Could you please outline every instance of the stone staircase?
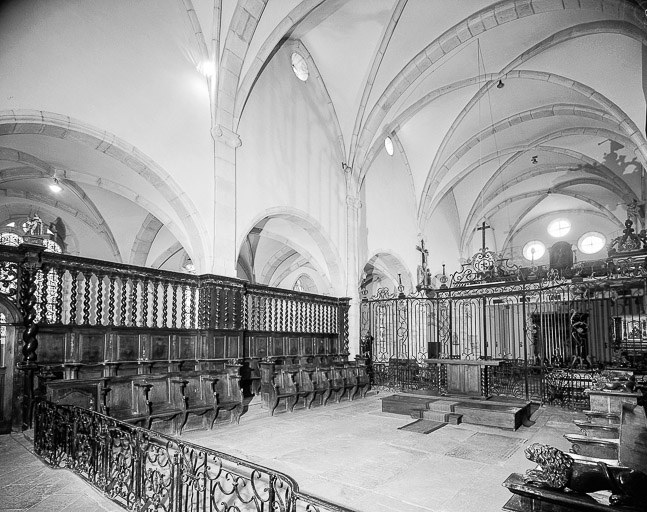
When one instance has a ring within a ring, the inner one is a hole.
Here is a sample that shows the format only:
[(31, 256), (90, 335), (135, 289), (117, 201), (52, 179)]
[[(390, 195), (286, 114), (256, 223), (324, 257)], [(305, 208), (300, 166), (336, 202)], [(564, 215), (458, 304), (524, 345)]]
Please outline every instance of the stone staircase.
[(412, 418), (429, 420), (443, 423), (447, 423), (456, 425), (461, 423), (462, 415), (454, 412), (454, 408), (461, 402), (457, 402), (445, 400), (437, 400), (435, 401), (430, 401), (426, 403), (426, 408), (416, 408), (412, 409), (410, 414)]

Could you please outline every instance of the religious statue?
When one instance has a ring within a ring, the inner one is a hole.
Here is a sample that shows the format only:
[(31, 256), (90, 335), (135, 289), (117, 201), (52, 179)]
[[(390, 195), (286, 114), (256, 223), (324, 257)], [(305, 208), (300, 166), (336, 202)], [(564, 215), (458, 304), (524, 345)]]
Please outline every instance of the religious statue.
[(643, 202), (638, 202), (634, 197), (633, 201), (627, 204), (627, 217), (633, 219), (635, 223), (642, 218), (642, 208)]
[(588, 314), (576, 312), (574, 309), (571, 309), (571, 314), (570, 318), (571, 328), (572, 350), (573, 357), (571, 367), (581, 368), (585, 365), (589, 367), (592, 366), (590, 358), (587, 353), (588, 329), (588, 325), (587, 320)]
[(35, 214), (30, 218), (23, 224), (23, 228), (26, 234), (31, 235), (43, 235), (43, 223), (38, 214)]
[(595, 465), (573, 459), (570, 455), (550, 446), (534, 443), (525, 449), (525, 454), (528, 460), (539, 465), (536, 469), (527, 470), (524, 476), (525, 483), (532, 486), (560, 490), (568, 489), (581, 493), (589, 493), (604, 490), (612, 491), (609, 500), (611, 505), (632, 505), (642, 507), (647, 499), (647, 475), (638, 470), (617, 466), (610, 466), (599, 460)]
[(421, 265), (418, 266), (417, 273), (417, 282), (418, 286), (426, 286), (430, 285), (431, 277), (427, 264), (428, 250), (425, 248), (424, 239), (420, 239), (420, 245), (416, 246), (416, 248), (421, 254)]
[(370, 332), (367, 332), (360, 342), (360, 355), (364, 357), (371, 357), (372, 351), (372, 344), (374, 339)]

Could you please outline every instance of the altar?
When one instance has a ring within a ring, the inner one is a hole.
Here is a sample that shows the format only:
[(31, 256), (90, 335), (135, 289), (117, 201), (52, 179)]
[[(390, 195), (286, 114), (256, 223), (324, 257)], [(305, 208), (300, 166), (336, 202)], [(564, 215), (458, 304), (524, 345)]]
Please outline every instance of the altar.
[(462, 394), (472, 396), (482, 396), (483, 392), (482, 381), (482, 373), (485, 366), (499, 366), (501, 361), (495, 360), (478, 360), (456, 359), (425, 359), (424, 361), (430, 365), (446, 365), (447, 369), (447, 393), (452, 394)]

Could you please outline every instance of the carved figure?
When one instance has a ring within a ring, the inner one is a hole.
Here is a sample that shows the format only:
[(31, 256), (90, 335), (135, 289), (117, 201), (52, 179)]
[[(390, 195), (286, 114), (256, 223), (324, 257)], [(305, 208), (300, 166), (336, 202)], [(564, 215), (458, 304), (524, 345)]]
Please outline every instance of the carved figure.
[(421, 265), (418, 266), (417, 271), (417, 280), (419, 286), (426, 286), (431, 283), (427, 283), (427, 274), (429, 274), (427, 263), (427, 260), (429, 252), (427, 248), (425, 248), (424, 239), (420, 239), (420, 245), (416, 246), (416, 250), (418, 250), (421, 254)]
[(373, 336), (368, 331), (361, 341), (360, 346), (360, 352), (362, 356), (370, 358), (372, 354), (372, 348)]
[(31, 235), (43, 235), (43, 223), (38, 214), (34, 214), (34, 216), (28, 219), (23, 226), (25, 233)]
[(606, 391), (634, 392), (636, 387), (635, 376), (631, 375), (625, 378), (620, 377), (614, 379), (609, 382), (605, 383), (603, 390)]
[(571, 309), (571, 318), (570, 316), (572, 345), (573, 358), (571, 366), (576, 368), (580, 368), (586, 365), (588, 367), (592, 366), (589, 358), (587, 352), (588, 324), (587, 321), (588, 317), (588, 313), (581, 313), (577, 312), (573, 309)]
[(608, 490), (612, 493), (609, 499), (611, 505), (642, 505), (647, 499), (647, 475), (639, 471), (623, 467), (609, 466), (602, 462), (592, 463), (576, 461), (569, 455), (556, 448), (546, 445), (535, 443), (525, 449), (527, 459), (538, 464), (540, 469), (528, 470), (523, 477), (526, 484), (538, 487), (562, 490), (566, 488), (576, 492), (587, 493), (603, 490)]

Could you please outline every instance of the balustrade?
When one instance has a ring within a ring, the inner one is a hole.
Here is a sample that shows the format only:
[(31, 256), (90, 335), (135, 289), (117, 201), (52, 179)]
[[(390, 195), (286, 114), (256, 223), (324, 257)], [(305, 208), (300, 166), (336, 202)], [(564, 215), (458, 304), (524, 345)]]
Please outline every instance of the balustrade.
[(219, 368), (226, 360), (301, 355), (348, 355), (348, 300), (248, 284), (241, 280), (211, 275), (198, 276), (151, 269), (45, 252), (36, 246), (4, 247), (0, 249), (0, 295), (20, 309), (24, 321), (23, 344), (25, 383), (22, 400), (24, 412), (32, 409), (34, 373), (40, 371), (71, 379), (170, 371)]
[(34, 450), (50, 466), (68, 468), (127, 510), (184, 511), (197, 511), (238, 510), (266, 510), (290, 512), (352, 512), (345, 508), (299, 491), (298, 484), (287, 475), (220, 452), (180, 441), (176, 438), (132, 426), (91, 410), (57, 405), (50, 402), (42, 402), (37, 405), (34, 435)]

